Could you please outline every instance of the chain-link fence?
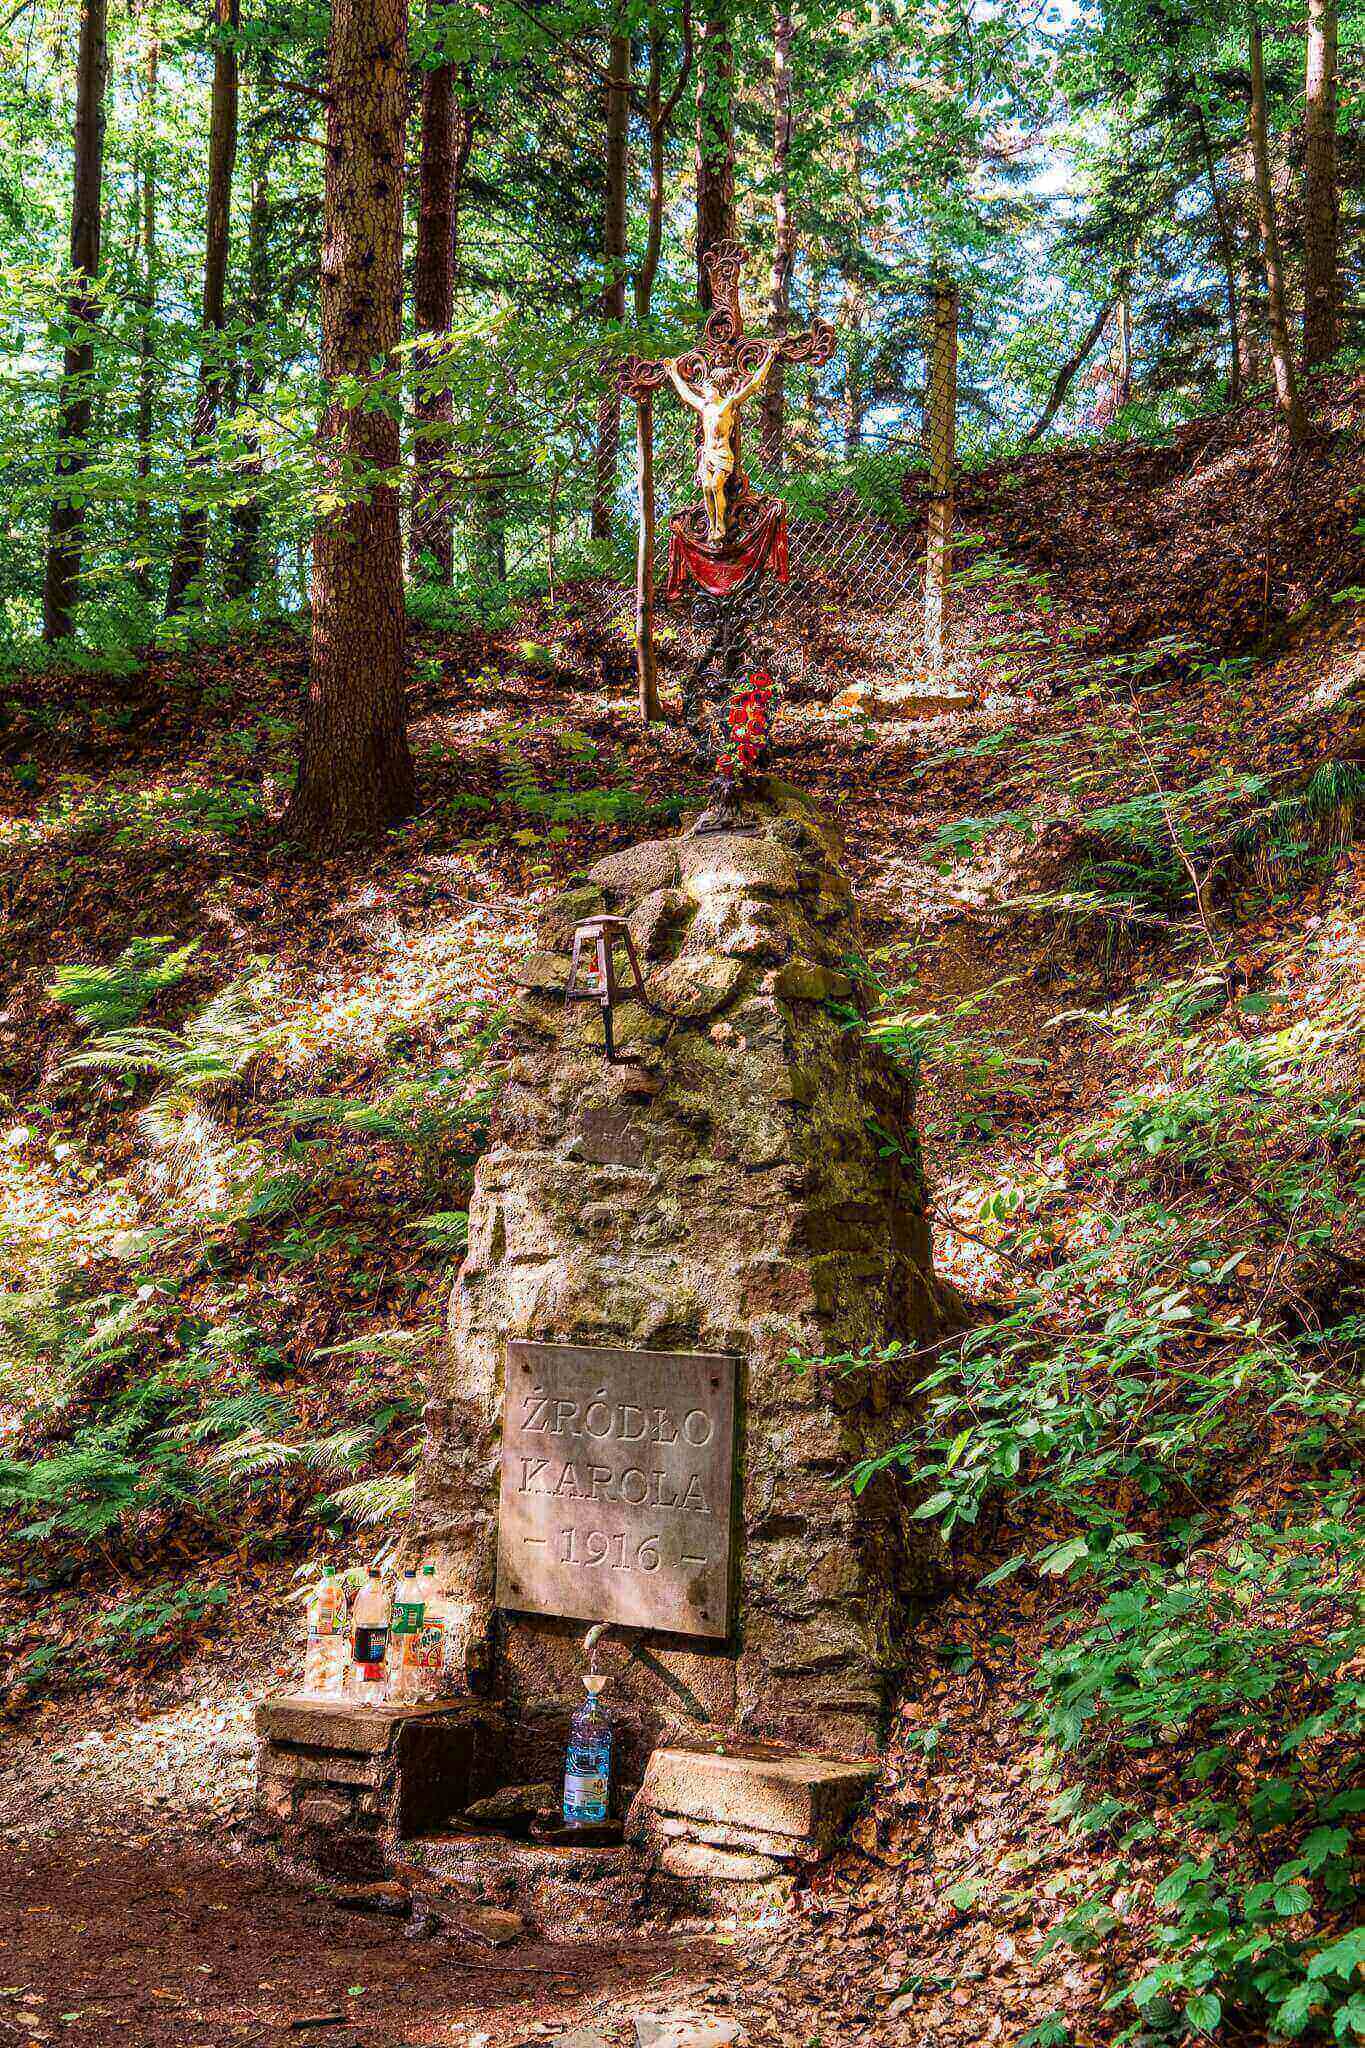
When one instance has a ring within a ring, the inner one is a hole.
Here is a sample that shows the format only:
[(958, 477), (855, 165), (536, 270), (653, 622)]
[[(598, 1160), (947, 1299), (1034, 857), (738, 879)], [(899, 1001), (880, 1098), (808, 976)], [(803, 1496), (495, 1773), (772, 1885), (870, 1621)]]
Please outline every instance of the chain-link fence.
[[(766, 467), (756, 456), (760, 409), (754, 400), (742, 416), (743, 459), (756, 489), (781, 495), (788, 507), (789, 582), (765, 575), (755, 606), (755, 639), (789, 695), (803, 695), (814, 673), (835, 671), (850, 681), (881, 663), (891, 642), (904, 649), (908, 629), (918, 638), (924, 574), (923, 498), (930, 456), (919, 418), (893, 434), (870, 406), (849, 430), (851, 362), (842, 347), (825, 367), (788, 367), (784, 382), (784, 461)], [(485, 455), (482, 475), (466, 448), (461, 460), (426, 469), (410, 503), (412, 557), (419, 576), (424, 549), (428, 574), (448, 546), (454, 585), (497, 590), (512, 598), (571, 589), (578, 618), (628, 659), (634, 636), (638, 516), (636, 406), (620, 400), (615, 439), (604, 422), (602, 360), (586, 351), (538, 442), (535, 455), (518, 463), (515, 439)], [(665, 387), (653, 402), (656, 630), (665, 675), (699, 651), (688, 599), (665, 600), (670, 517), (698, 499), (696, 418)], [(925, 372), (935, 364), (931, 315), (925, 311)]]

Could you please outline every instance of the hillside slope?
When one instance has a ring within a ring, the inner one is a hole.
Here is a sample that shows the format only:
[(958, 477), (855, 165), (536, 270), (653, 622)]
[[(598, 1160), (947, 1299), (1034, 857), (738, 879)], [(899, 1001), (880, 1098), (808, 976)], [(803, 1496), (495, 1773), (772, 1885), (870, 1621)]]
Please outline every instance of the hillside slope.
[[(1333, 432), (1291, 465), (1263, 408), (1199, 425), (1167, 449), (1060, 450), (980, 474), (961, 500), (991, 562), (960, 603), (953, 661), (970, 701), (909, 720), (877, 695), (841, 710), (839, 673), (783, 718), (780, 766), (839, 815), (881, 997), (874, 1027), (918, 1072), (940, 1265), (977, 1306), (967, 1354), (946, 1359), (910, 1460), (948, 1537), (954, 1580), (908, 1642), (909, 1676), (879, 1793), (794, 1923), (683, 1966), (702, 1981), (724, 1974), (757, 2041), (1092, 2044), (1135, 2022), (1128, 1986), (1169, 1965), (1143, 2001), (1150, 2038), (1183, 2024), (1252, 2042), (1300, 2009), (1311, 2038), (1349, 2007), (1350, 1977), (1308, 1970), (1353, 1918), (1362, 1642), (1350, 1609), (1361, 1543), (1349, 1482), (1359, 1444), (1362, 677), (1358, 385), (1323, 392)], [(5, 1811), (24, 1823), (29, 1859), (82, 1855), (92, 1726), (121, 1761), (97, 1777), (101, 1828), (184, 1837), (190, 1857), (244, 1840), (246, 1698), (291, 1664), (293, 1572), (325, 1547), (365, 1556), (398, 1515), (489, 1100), (484, 1066), (530, 905), (596, 856), (676, 816), (698, 787), (671, 730), (639, 731), (628, 696), (607, 697), (574, 621), (540, 606), (503, 638), (427, 639), (412, 650), (421, 810), (370, 854), (311, 867), (278, 846), (267, 816), (290, 752), (302, 646), (235, 646), (118, 681), (25, 677), (9, 688), (0, 765), (0, 868), (14, 953), (0, 1024), (4, 1447)], [(882, 684), (919, 678), (913, 618), (879, 639)], [(487, 2018), (498, 2048), (547, 2012), (534, 1984)], [(555, 2017), (611, 2007), (609, 1982), (556, 1998)]]

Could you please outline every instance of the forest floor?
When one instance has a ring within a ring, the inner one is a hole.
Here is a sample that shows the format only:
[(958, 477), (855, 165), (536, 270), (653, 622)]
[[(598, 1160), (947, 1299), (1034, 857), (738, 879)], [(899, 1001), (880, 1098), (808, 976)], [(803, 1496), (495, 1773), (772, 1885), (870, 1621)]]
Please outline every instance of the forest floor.
[[(1076, 1603), (1066, 1579), (1031, 1573), (982, 1589), (1016, 1532), (988, 1519), (954, 1550), (950, 1585), (916, 1632), (882, 1782), (852, 1841), (783, 1923), (674, 1945), (421, 1942), (261, 1869), (250, 1837), (250, 1702), (295, 1674), (297, 1575), (331, 1531), (400, 1504), (488, 1104), (481, 1068), (532, 905), (602, 853), (670, 823), (701, 788), (673, 731), (639, 728), (629, 691), (604, 692), (600, 646), (568, 599), (497, 635), (419, 636), (412, 653), (420, 810), (377, 849), (316, 864), (281, 846), (270, 820), (291, 755), (306, 646), (293, 636), (156, 660), (134, 675), (12, 677), (0, 713), (0, 889), (11, 967), (0, 1010), (0, 1453), (39, 1475), (0, 1493), (4, 1736), (0, 1749), (0, 2041), (199, 2048), (315, 2038), (298, 2022), (338, 2016), (319, 2041), (496, 2048), (588, 2022), (626, 2042), (630, 2012), (699, 2007), (741, 2018), (752, 2041), (794, 2044), (1105, 2041), (1121, 2024), (1104, 2006), (1143, 1946), (1141, 1911), (1088, 1951), (1046, 1946), (1067, 1901), (1114, 1877), (1106, 1846), (1058, 1825), (1056, 1761), (1026, 1713), (1041, 1650)], [(1019, 1256), (985, 1220), (989, 1191), (1018, 1181), (1142, 1085), (1144, 1047), (1085, 1022), (1214, 970), (1236, 1000), (1285, 1024), (1327, 1013), (1365, 956), (1354, 803), (1325, 802), (1286, 851), (1274, 821), (1323, 764), (1360, 764), (1365, 655), (1358, 463), (1365, 397), (1341, 379), (1318, 393), (1323, 435), (1291, 461), (1263, 408), (1182, 431), (1170, 446), (1068, 449), (981, 472), (963, 487), (962, 521), (979, 540), (953, 623), (952, 706), (906, 716), (894, 693), (924, 689), (914, 609), (870, 622), (826, 604), (811, 637), (814, 686), (781, 712), (777, 767), (838, 817), (873, 964), (915, 1024), (937, 1264), (976, 1303), (1008, 1299)], [(58, 970), (117, 960), (138, 937), (190, 946), (126, 1036), (74, 1069), (99, 1020)], [(1228, 1513), (1275, 1491), (1273, 1429), (1218, 1475)], [(1242, 1251), (1245, 1294), (1273, 1305), (1298, 1271), (1272, 1233)], [(1089, 1210), (1048, 1212), (1054, 1251)], [(361, 1525), (342, 1544), (361, 1557), (382, 1535)], [(1157, 1768), (1138, 1787), (1161, 1809)], [(1140, 1849), (1122, 1883), (1141, 1891)]]

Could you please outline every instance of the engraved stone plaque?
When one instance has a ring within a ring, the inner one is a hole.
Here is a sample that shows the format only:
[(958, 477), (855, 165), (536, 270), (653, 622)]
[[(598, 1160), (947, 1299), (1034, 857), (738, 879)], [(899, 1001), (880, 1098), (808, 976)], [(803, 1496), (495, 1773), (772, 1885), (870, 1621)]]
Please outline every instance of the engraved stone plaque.
[(728, 1355), (677, 1353), (513, 1341), (508, 1346), (501, 1468), (497, 1599), (501, 1607), (708, 1637), (728, 1634), (736, 1358)]

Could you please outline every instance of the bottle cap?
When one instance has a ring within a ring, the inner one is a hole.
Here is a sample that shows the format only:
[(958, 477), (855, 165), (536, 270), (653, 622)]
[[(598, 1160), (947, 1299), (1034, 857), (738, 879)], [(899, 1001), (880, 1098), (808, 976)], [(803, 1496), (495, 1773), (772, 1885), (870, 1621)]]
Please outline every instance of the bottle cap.
[(605, 1674), (590, 1673), (583, 1676), (583, 1684), (594, 1700), (607, 1683), (607, 1678)]
[(431, 1562), (427, 1562), (422, 1567), (422, 1576), (434, 1575), (435, 1569), (435, 1565)]

